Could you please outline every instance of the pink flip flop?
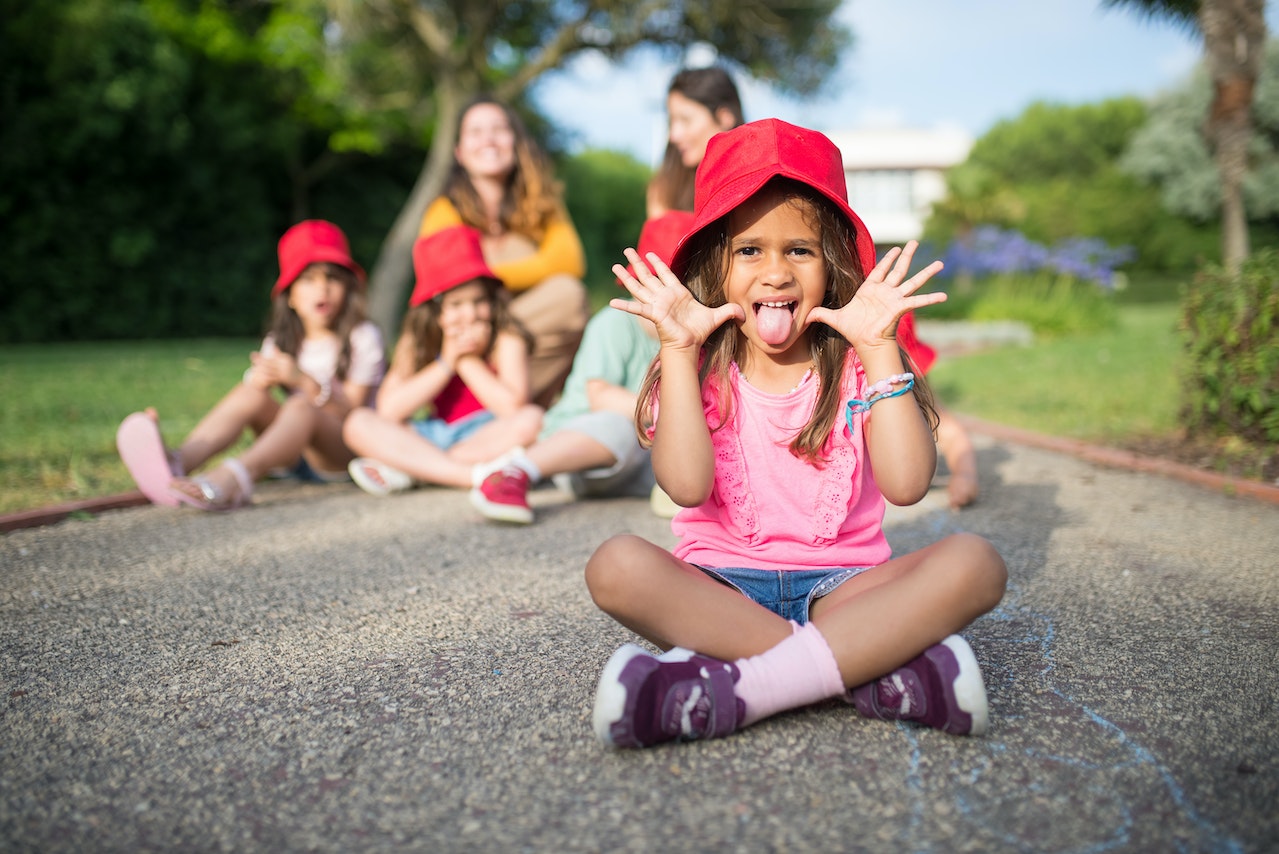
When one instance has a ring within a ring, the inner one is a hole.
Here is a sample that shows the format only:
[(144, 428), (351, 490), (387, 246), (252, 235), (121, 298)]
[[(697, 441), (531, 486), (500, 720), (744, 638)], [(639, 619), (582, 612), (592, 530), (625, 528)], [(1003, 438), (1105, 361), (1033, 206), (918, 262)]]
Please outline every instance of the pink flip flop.
[(178, 506), (179, 500), (168, 491), (169, 483), (174, 476), (157, 422), (145, 413), (135, 412), (124, 419), (117, 432), (116, 443), (121, 458), (140, 491), (154, 504), (173, 507)]

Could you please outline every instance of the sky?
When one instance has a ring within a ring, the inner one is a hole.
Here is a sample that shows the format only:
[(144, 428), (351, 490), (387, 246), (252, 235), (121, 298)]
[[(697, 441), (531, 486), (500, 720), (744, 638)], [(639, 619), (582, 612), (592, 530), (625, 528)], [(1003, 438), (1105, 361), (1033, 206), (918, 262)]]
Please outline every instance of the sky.
[[(737, 78), (747, 120), (774, 117), (823, 131), (889, 127), (921, 128), (959, 127), (976, 139), (1001, 120), (1014, 119), (1037, 100), (1078, 106), (1127, 95), (1148, 98), (1183, 83), (1202, 56), (1198, 38), (1171, 24), (1146, 20), (1125, 9), (1102, 9), (1100, 0), (846, 0), (836, 15), (853, 32), (854, 44), (820, 96), (806, 101), (779, 95), (771, 86)], [(533, 93), (538, 106), (571, 137), (573, 148), (607, 148), (629, 152), (645, 163), (655, 163), (665, 142), (665, 89), (680, 63), (647, 53), (614, 67), (597, 55), (585, 55), (562, 71), (547, 76)], [(1279, 34), (1279, 2), (1266, 4), (1270, 35)], [(715, 56), (712, 48), (695, 49), (686, 65), (704, 65)]]

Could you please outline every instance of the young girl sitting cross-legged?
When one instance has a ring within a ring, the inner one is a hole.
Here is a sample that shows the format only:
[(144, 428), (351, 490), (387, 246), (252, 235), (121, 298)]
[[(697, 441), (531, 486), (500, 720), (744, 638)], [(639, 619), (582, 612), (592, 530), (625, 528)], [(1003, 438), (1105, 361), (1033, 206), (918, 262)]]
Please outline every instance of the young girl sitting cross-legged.
[[(205, 510), (230, 510), (250, 503), (255, 482), (274, 469), (291, 468), (309, 480), (347, 480), (346, 467), (352, 455), (342, 440), (342, 424), (348, 413), (372, 400), (386, 367), (382, 333), (364, 315), (364, 272), (351, 257), (346, 236), (335, 224), (321, 220), (306, 220), (290, 228), (278, 241), (279, 275), (274, 287), (271, 329), (242, 380), (215, 405), (176, 449), (166, 449), (154, 409), (133, 413), (121, 423), (116, 442), (122, 459), (141, 491), (154, 503), (172, 506), (184, 504)], [(247, 428), (257, 436), (247, 449), (199, 475), (187, 476), (236, 442)]]
[(541, 425), (542, 408), (530, 403), (529, 337), (509, 313), (507, 292), (483, 258), (479, 232), (468, 226), (453, 226), (419, 239), (412, 250), (417, 283), (375, 410), (361, 410), (348, 419), (343, 435), (358, 457), (348, 465), (353, 480), (371, 494), (386, 495), (422, 483), (468, 488), (477, 486), (490, 469), (478, 466), (516, 447), (532, 443)]
[(882, 528), (885, 500), (908, 506), (926, 495), (936, 462), (930, 399), (922, 379), (908, 374), (894, 332), (901, 314), (945, 299), (945, 295), (915, 293), (941, 267), (938, 261), (908, 279), (914, 244), (891, 250), (877, 266), (872, 238), (848, 205), (840, 152), (823, 134), (767, 119), (713, 136), (696, 179), (695, 222), (667, 266), (627, 250), (634, 276), (619, 264), (613, 268), (634, 299), (611, 304), (655, 322), (660, 339), (658, 358), (640, 393), (640, 415), (651, 437), (653, 469), (659, 484), (681, 509), (672, 524), (679, 541), (673, 552), (630, 534), (614, 536), (597, 549), (585, 569), (593, 601), (624, 626), (666, 651), (659, 657), (632, 643), (621, 647), (605, 665), (597, 687), (593, 725), (600, 740), (617, 747), (644, 747), (667, 741), (725, 736), (780, 711), (842, 695), (867, 717), (912, 721), (958, 734), (981, 734), (987, 727), (987, 699), (976, 657), (957, 632), (997, 605), (1005, 591), (1006, 566), (989, 541), (957, 533), (913, 553), (892, 556)]

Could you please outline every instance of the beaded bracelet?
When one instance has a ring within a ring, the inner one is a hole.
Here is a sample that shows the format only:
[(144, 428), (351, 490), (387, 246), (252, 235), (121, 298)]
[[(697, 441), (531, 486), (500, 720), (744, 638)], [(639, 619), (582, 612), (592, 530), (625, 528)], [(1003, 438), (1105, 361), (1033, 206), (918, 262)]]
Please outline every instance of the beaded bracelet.
[(884, 396), (891, 392), (894, 386), (901, 383), (913, 383), (914, 377), (913, 373), (905, 372), (888, 377), (877, 382), (871, 385), (867, 388), (867, 400), (873, 403), (871, 399), (878, 395)]
[[(847, 406), (846, 417), (850, 432), (855, 430), (853, 416), (859, 414), (867, 412), (874, 404), (882, 400), (901, 396), (915, 387), (914, 376), (910, 372), (889, 377), (870, 386), (867, 390), (868, 394), (866, 399), (852, 399), (848, 401)], [(902, 383), (899, 388), (892, 389), (892, 385)]]

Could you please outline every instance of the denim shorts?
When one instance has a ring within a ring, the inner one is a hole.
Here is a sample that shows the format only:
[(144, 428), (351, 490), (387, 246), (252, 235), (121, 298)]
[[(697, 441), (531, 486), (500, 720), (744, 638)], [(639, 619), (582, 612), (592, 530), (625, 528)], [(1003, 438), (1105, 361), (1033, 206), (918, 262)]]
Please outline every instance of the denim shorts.
[(480, 410), (453, 422), (447, 422), (439, 418), (420, 419), (411, 421), (410, 425), (417, 434), (441, 450), (447, 450), (456, 444), (468, 438), (485, 425), (493, 420), (495, 416), (487, 410)]
[(744, 568), (714, 568), (698, 567), (707, 575), (735, 589), (753, 601), (784, 618), (802, 625), (808, 622), (812, 603), (835, 590), (838, 586), (865, 571), (871, 567), (781, 571)]

